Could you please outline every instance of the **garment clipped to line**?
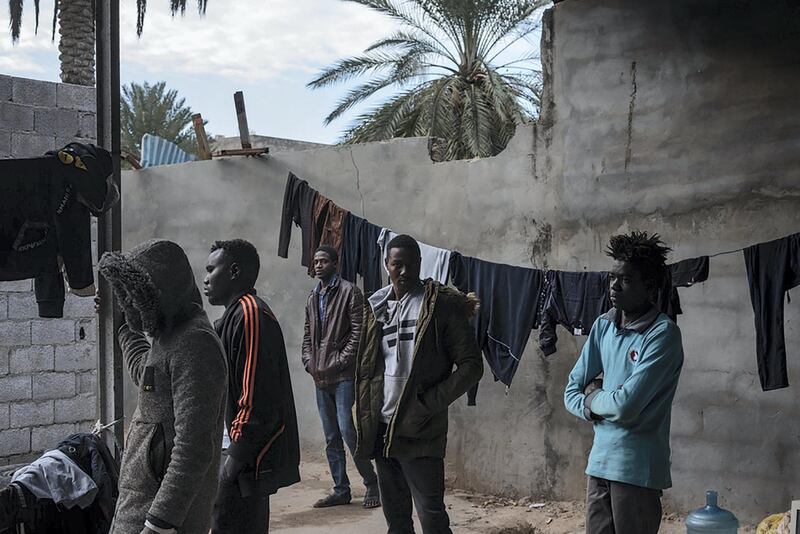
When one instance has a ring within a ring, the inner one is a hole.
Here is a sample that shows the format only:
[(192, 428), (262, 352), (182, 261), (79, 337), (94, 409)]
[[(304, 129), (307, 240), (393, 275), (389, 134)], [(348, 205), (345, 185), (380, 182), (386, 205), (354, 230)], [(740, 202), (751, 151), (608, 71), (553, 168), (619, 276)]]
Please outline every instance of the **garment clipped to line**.
[(581, 272), (547, 271), (546, 277), (545, 299), (541, 308), (539, 335), (539, 346), (547, 357), (556, 351), (557, 336), (555, 327), (560, 324), (574, 335), (588, 335), (591, 328), (597, 318), (610, 309), (608, 272)]
[(800, 232), (780, 239), (744, 248), (744, 256), (754, 315), (756, 335), (756, 352), (760, 383), (764, 391), (788, 387), (788, 380), (784, 325), (784, 300), (789, 290), (800, 285)]
[(91, 242), (91, 216), (99, 216), (113, 206), (119, 199), (119, 192), (112, 179), (111, 157), (108, 152), (92, 145), (70, 143), (62, 149), (38, 158), (0, 160), (0, 280), (13, 280), (34, 279), (40, 317), (63, 317), (64, 291), (63, 275), (67, 278), (70, 291), (80, 296), (94, 295)]
[[(443, 284), (447, 283), (448, 279), (451, 251), (432, 246), (418, 241), (422, 258), (420, 277), (423, 280), (430, 278)], [(398, 235), (388, 228), (383, 228), (380, 233), (377, 242), (382, 251), (382, 261), (388, 258), (388, 245), (391, 240)]]
[(677, 322), (677, 316), (683, 313), (681, 306), (678, 288), (685, 287), (690, 287), (695, 284), (704, 282), (708, 279), (709, 271), (709, 256), (702, 256), (695, 258), (687, 259), (668, 265), (667, 276), (659, 292), (655, 303), (658, 308), (670, 318), (673, 322)]
[(288, 176), (284, 194), (278, 246), (278, 257), (288, 258), (288, 249), (291, 241), (292, 223), (301, 228), (302, 242), (302, 250), (301, 265), (307, 267), (312, 263), (311, 258), (313, 254), (311, 242), (312, 238), (313, 212), (317, 192), (308, 185), (307, 181), (300, 179), (290, 172)]
[[(451, 282), (463, 293), (474, 292), (480, 300), (480, 306), (472, 322), (475, 329), (477, 343), (496, 379), (510, 386), (525, 349), (532, 329), (538, 326), (538, 309), (544, 286), (544, 271), (490, 262), (452, 252), (450, 263)], [(477, 385), (468, 392), (468, 405), (475, 405)]]
[(313, 223), (311, 229), (311, 245), (310, 256), (312, 260), (308, 263), (308, 275), (314, 277), (313, 255), (318, 246), (323, 245), (328, 245), (336, 249), (337, 253), (341, 256), (344, 226), (349, 213), (348, 211), (341, 208), (328, 198), (321, 194), (317, 193), (314, 201), (313, 218)]
[(360, 217), (350, 213), (344, 223), (342, 242), (342, 250), (340, 256), (340, 275), (346, 280), (356, 284), (358, 274), (362, 277), (364, 294), (368, 297), (373, 293), (383, 287), (382, 251), (377, 244), (381, 228)]

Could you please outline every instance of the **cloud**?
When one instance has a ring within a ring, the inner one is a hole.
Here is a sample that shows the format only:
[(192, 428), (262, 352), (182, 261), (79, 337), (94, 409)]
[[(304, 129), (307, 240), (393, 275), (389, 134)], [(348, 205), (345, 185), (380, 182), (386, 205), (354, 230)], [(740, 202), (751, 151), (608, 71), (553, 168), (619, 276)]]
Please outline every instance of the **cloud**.
[(312, 74), (340, 57), (357, 54), (372, 42), (392, 31), (394, 22), (362, 6), (331, 0), (242, 0), (236, 1), (210, 0), (206, 16), (201, 17), (190, 1), (185, 16), (171, 17), (166, 0), (149, 0), (142, 38), (136, 37), (136, 10), (134, 0), (123, 0), (121, 8), (121, 50), (123, 66), (130, 78), (130, 70), (152, 74), (167, 72), (195, 75), (213, 75), (245, 82), (280, 81), (288, 72)]
[(32, 2), (29, 0), (24, 3), (20, 40), (15, 44), (11, 42), (10, 21), (7, 4), (0, 6), (0, 72), (15, 75), (38, 75), (47, 74), (46, 78), (57, 78), (58, 72), (51, 73), (52, 62), (48, 61), (48, 56), (58, 57), (57, 41), (52, 43), (51, 36), (51, 25), (53, 4), (52, 0), (45, 0), (41, 2), (40, 23), (38, 33), (36, 33), (35, 15)]

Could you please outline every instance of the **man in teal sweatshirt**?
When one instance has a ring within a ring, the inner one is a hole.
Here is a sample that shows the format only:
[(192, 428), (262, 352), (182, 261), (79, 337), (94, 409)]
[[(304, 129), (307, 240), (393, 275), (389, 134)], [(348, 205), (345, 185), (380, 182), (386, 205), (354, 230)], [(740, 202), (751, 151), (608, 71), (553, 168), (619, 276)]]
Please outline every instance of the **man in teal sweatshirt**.
[(669, 250), (656, 234), (634, 232), (612, 237), (606, 253), (615, 261), (609, 273), (611, 310), (596, 320), (581, 353), (569, 377), (565, 393), (565, 406), (575, 416), (593, 424), (595, 436), (586, 471), (587, 477), (586, 534), (657, 534), (660, 524), (662, 490), (671, 487), (669, 441), (671, 408), (683, 362), (681, 334), (678, 326), (653, 305), (653, 296), (666, 275), (666, 256)]

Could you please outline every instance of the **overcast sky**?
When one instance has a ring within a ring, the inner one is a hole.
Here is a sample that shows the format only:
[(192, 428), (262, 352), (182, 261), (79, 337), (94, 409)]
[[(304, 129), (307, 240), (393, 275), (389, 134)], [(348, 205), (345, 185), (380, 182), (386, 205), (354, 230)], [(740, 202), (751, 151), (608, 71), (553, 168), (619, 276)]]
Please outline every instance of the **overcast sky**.
[[(136, 37), (136, 0), (121, 0), (121, 78), (123, 83), (166, 81), (169, 88), (177, 89), (191, 107), (209, 121), (208, 129), (212, 134), (238, 135), (232, 94), (239, 89), (244, 91), (250, 129), (259, 134), (328, 143), (334, 142), (349, 122), (346, 118), (326, 127), (321, 122), (347, 87), (311, 92), (304, 86), (321, 68), (342, 57), (359, 53), (372, 42), (393, 31), (393, 22), (359, 5), (333, 0), (249, 0), (210, 0), (205, 17), (199, 16), (192, 0), (188, 1), (186, 16), (171, 19), (167, 0), (149, 0), (143, 37)], [(34, 35), (35, 20), (32, 0), (26, 0), (22, 33), (19, 43), (11, 45), (7, 2), (0, 5), (0, 73), (58, 82), (59, 72), (57, 44), (51, 42), (52, 0), (42, 0), (39, 33)]]
[[(211, 134), (239, 135), (232, 95), (237, 89), (244, 92), (250, 130), (259, 134), (326, 143), (335, 142), (354, 116), (381, 101), (378, 96), (325, 128), (322, 121), (348, 89), (347, 85), (313, 92), (304, 86), (319, 70), (340, 58), (361, 53), (368, 45), (396, 29), (393, 21), (363, 6), (338, 0), (209, 0), (206, 16), (197, 14), (196, 2), (189, 0), (185, 16), (170, 17), (167, 0), (149, 0), (142, 38), (136, 36), (136, 0), (120, 0), (121, 8), (121, 83), (166, 81), (169, 88), (176, 89), (194, 111), (202, 113)], [(35, 35), (34, 0), (25, 0), (21, 38), (15, 46), (11, 44), (7, 3), (0, 0), (0, 73), (59, 82), (58, 45), (50, 40), (53, 0), (41, 0), (40, 29)], [(537, 47), (538, 35), (509, 49), (508, 54), (526, 55)]]

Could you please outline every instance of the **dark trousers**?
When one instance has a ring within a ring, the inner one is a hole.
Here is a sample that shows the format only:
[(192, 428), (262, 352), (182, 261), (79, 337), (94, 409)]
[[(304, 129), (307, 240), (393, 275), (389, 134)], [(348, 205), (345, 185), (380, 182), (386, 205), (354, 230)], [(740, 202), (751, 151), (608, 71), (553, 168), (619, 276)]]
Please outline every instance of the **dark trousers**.
[(238, 482), (234, 480), (228, 480), (224, 475), (224, 463), (226, 455), (223, 451), (218, 487), (218, 492), (213, 510), (211, 534), (267, 534), (269, 529), (269, 494), (266, 488), (258, 488), (247, 496), (242, 496)]
[(800, 285), (800, 233), (749, 247), (743, 250), (755, 319), (757, 361), (761, 386), (764, 391), (788, 387), (788, 380), (784, 326), (784, 299), (787, 291)]
[(659, 529), (662, 514), (661, 499), (661, 491), (589, 476), (587, 486), (586, 521), (586, 534), (656, 534)]
[(422, 527), (423, 534), (452, 534), (449, 524), (449, 519), (444, 502), (444, 463), (442, 458), (427, 457), (407, 458), (386, 458), (382, 456), (383, 439), (386, 429), (386, 425), (380, 425), (375, 450), (376, 464), (383, 511), (388, 527), (387, 534), (415, 534), (412, 516), (412, 500)]
[(326, 440), (326, 455), (334, 482), (334, 492), (338, 495), (350, 494), (350, 483), (346, 470), (346, 457), (344, 446), (346, 444), (354, 458), (355, 465), (364, 482), (365, 486), (369, 487), (375, 484), (377, 477), (371, 461), (362, 459), (358, 459), (354, 456), (357, 437), (352, 415), (352, 409), (355, 399), (355, 388), (353, 380), (346, 380), (325, 388), (316, 388), (316, 395), (317, 404)]

